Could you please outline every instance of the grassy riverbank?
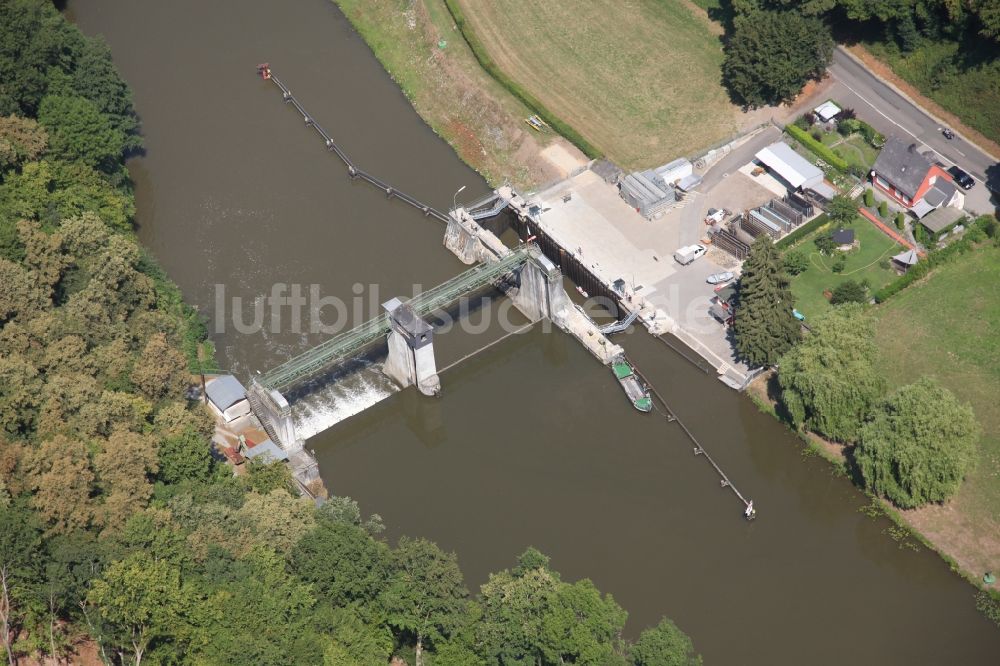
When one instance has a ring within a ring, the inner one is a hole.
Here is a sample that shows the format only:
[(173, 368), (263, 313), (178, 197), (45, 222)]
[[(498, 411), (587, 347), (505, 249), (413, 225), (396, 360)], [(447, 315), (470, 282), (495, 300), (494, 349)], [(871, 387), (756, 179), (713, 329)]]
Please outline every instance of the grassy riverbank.
[[(1000, 328), (1000, 301), (991, 288), (1000, 278), (1000, 248), (991, 242), (936, 269), (933, 273), (874, 309), (877, 322), (878, 368), (894, 389), (926, 375), (934, 376), (962, 400), (971, 404), (983, 429), (977, 463), (956, 496), (943, 505), (929, 505), (915, 510), (899, 511), (880, 499), (879, 506), (891, 519), (913, 531), (915, 538), (937, 552), (966, 578), (980, 585), (983, 572), (995, 570), (1000, 562), (1000, 458), (1000, 409), (995, 398), (1000, 385), (1000, 343), (995, 332)], [(779, 387), (773, 373), (768, 373), (753, 383), (747, 393), (757, 407), (783, 421)], [(852, 476), (848, 449), (809, 433), (799, 433), (808, 450), (827, 459), (843, 474)]]
[(410, 4), (388, 0), (334, 0), (424, 120), (453, 147), (462, 160), (478, 171), (493, 185), (508, 181), (519, 187), (531, 187), (555, 179), (584, 158), (576, 149), (552, 132), (539, 133), (529, 128), (523, 120), (534, 113), (483, 70), (455, 25), (443, 0), (416, 0)]
[(626, 169), (649, 166), (694, 153), (732, 134), (737, 128), (738, 109), (731, 104), (719, 80), (723, 51), (711, 23), (685, 3), (644, 0), (626, 5), (606, 0), (582, 4), (569, 0), (540, 2), (485, 3), (468, 0), (451, 0), (460, 9), (466, 34), (479, 43), (499, 70), (558, 117), (563, 119), (590, 144)]

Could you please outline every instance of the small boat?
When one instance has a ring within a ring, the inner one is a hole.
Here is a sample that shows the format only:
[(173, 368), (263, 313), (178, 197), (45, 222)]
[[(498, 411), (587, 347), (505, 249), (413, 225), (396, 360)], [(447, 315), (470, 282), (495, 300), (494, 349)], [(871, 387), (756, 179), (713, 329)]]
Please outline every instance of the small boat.
[(707, 283), (713, 285), (725, 283), (733, 280), (735, 276), (733, 272), (726, 271), (710, 275), (706, 280)]
[(624, 357), (619, 357), (612, 362), (612, 371), (635, 408), (642, 412), (650, 412), (653, 406), (648, 389), (639, 379), (630, 363)]

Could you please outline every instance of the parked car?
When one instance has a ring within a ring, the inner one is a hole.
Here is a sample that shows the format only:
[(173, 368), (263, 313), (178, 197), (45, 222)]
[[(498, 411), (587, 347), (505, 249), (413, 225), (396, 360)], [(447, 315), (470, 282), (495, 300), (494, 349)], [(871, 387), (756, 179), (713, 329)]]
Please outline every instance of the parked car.
[(705, 246), (701, 244), (694, 244), (680, 248), (674, 253), (674, 257), (677, 262), (683, 265), (687, 265), (705, 254), (707, 250)]
[(726, 283), (734, 279), (735, 275), (731, 272), (727, 271), (710, 275), (706, 280), (707, 283), (713, 285)]
[(956, 165), (949, 168), (948, 172), (957, 184), (958, 183), (964, 190), (970, 190), (975, 184), (975, 180), (965, 171)]

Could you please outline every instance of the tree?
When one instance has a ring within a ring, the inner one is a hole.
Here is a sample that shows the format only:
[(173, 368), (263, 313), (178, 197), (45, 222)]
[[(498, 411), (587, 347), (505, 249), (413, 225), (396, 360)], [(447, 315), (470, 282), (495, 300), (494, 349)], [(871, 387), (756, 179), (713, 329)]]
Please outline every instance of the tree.
[(367, 520), (362, 521), (360, 508), (357, 502), (349, 497), (341, 497), (335, 496), (327, 499), (318, 510), (318, 519), (361, 527), (371, 535), (381, 534), (385, 528), (382, 518), (379, 514), (372, 514)]
[(794, 11), (754, 11), (739, 18), (725, 46), (725, 57), (722, 68), (724, 83), (737, 103), (751, 107), (777, 104), (795, 98), (808, 80), (821, 78), (831, 60), (834, 45), (828, 26), (816, 17), (806, 17)]
[(833, 197), (828, 207), (827, 213), (830, 219), (840, 226), (848, 224), (855, 218), (858, 213), (858, 208), (854, 200), (847, 196), (842, 194), (838, 194)]
[(952, 393), (932, 379), (925, 377), (896, 391), (878, 405), (871, 420), (861, 428), (855, 458), (868, 487), (902, 508), (911, 508), (931, 502), (942, 502), (955, 493), (964, 477), (974, 464), (976, 447), (980, 429), (970, 406), (959, 402)]
[(826, 232), (818, 235), (814, 240), (814, 244), (819, 251), (823, 254), (829, 255), (832, 254), (836, 247), (836, 243), (834, 241), (830, 232)]
[(20, 167), (23, 163), (35, 160), (43, 153), (47, 146), (48, 136), (45, 130), (35, 120), (11, 115), (7, 117), (0, 116), (0, 174), (10, 169)]
[(109, 118), (98, 110), (94, 103), (84, 97), (50, 95), (42, 99), (38, 113), (39, 122), (49, 131), (52, 152), (71, 161), (78, 160), (89, 166), (109, 172), (119, 163), (126, 144), (126, 136), (113, 125)]
[(321, 521), (313, 530), (301, 538), (295, 546), (290, 559), (292, 570), (305, 581), (312, 584), (318, 596), (335, 606), (344, 606), (356, 602), (371, 606), (377, 600), (388, 583), (390, 568), (390, 552), (385, 544), (375, 540), (361, 528), (353, 525)]
[(49, 534), (63, 534), (77, 530), (84, 530), (90, 527), (95, 517), (95, 509), (92, 497), (94, 486), (94, 478), (85, 444), (61, 435), (57, 435), (33, 449), (25, 457), (22, 467), (29, 485), (34, 492), (30, 503), (49, 526)]
[(153, 492), (151, 477), (158, 469), (155, 441), (152, 437), (123, 430), (116, 430), (103, 445), (102, 449), (95, 457), (95, 468), (98, 474), (99, 485), (103, 492), (102, 521), (105, 527), (120, 528), (132, 512), (143, 509)]
[(868, 300), (865, 288), (857, 282), (849, 279), (839, 284), (834, 290), (830, 301), (832, 305), (837, 305), (845, 303), (863, 303)]
[(738, 288), (738, 298), (733, 326), (737, 350), (740, 356), (753, 366), (773, 365), (781, 355), (790, 349), (799, 339), (799, 326), (792, 313), (794, 300), (790, 290), (788, 277), (783, 270), (779, 253), (768, 236), (762, 235), (756, 239), (744, 264)]
[(810, 334), (780, 360), (779, 382), (782, 389), (782, 401), (795, 425), (807, 427), (836, 441), (847, 442), (854, 441), (858, 428), (884, 393), (885, 381), (875, 368), (874, 362), (878, 351), (874, 343), (875, 325), (863, 305), (850, 303), (836, 307), (816, 320)]
[(157, 477), (165, 483), (173, 484), (185, 481), (205, 482), (213, 477), (217, 464), (211, 454), (211, 443), (204, 435), (189, 424), (180, 433), (169, 436), (162, 440), (157, 451), (159, 472)]
[(16, 663), (12, 639), (18, 635), (22, 623), (29, 610), (29, 601), (32, 597), (33, 587), (41, 579), (42, 540), (36, 518), (27, 508), (17, 504), (0, 504), (0, 644), (11, 666)]
[(402, 537), (392, 556), (392, 571), (389, 584), (383, 594), (382, 601), (390, 625), (415, 635), (416, 666), (422, 666), (424, 645), (446, 639), (460, 626), (468, 604), (468, 593), (454, 554), (445, 553), (435, 544), (427, 540)]
[(475, 644), (480, 655), (490, 664), (526, 663), (541, 664), (624, 664), (620, 634), (627, 615), (610, 596), (602, 596), (588, 579), (569, 585), (548, 567), (548, 559), (530, 547), (519, 559), (519, 567), (492, 575), (481, 589), (482, 616), (475, 624)]
[(160, 639), (169, 640), (178, 634), (185, 615), (189, 611), (193, 601), (190, 590), (182, 585), (179, 569), (164, 560), (158, 560), (144, 552), (136, 552), (109, 566), (99, 579), (95, 580), (87, 597), (88, 602), (96, 607), (101, 617), (110, 627), (114, 645), (122, 661), (126, 652), (130, 652), (134, 663), (138, 666), (152, 643)]
[(147, 396), (154, 401), (168, 396), (180, 396), (189, 383), (186, 359), (179, 351), (168, 343), (164, 334), (160, 333), (152, 336), (136, 360), (131, 376), (133, 383)]
[(632, 647), (630, 651), (631, 660), (634, 666), (701, 666), (703, 660), (695, 651), (691, 639), (685, 634), (669, 619), (663, 618), (657, 626), (645, 629), (640, 635), (639, 639)]
[(809, 261), (805, 253), (798, 251), (792, 251), (785, 255), (783, 261), (783, 268), (789, 275), (793, 276), (798, 275), (806, 271), (809, 267)]

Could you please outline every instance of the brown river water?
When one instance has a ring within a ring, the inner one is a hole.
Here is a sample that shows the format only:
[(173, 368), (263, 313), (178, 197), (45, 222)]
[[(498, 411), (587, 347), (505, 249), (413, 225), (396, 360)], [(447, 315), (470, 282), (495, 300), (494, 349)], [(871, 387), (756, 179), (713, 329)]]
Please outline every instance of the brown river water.
[[(824, 461), (803, 455), (801, 443), (768, 415), (642, 331), (621, 338), (628, 352), (744, 494), (755, 499), (759, 519), (747, 524), (737, 501), (674, 423), (632, 410), (609, 372), (564, 333), (536, 330), (508, 339), (442, 375), (443, 396), (427, 400), (408, 388), (310, 439), (331, 492), (350, 496), (384, 517), (390, 540), (404, 534), (427, 536), (457, 554), (473, 590), (493, 571), (510, 566), (528, 544), (543, 550), (566, 579), (590, 578), (628, 610), (631, 637), (666, 614), (691, 636), (709, 664), (1000, 664), (1000, 631), (974, 609), (974, 591), (929, 550), (904, 547), (889, 536), (890, 522), (862, 514), (866, 499)], [(134, 93), (146, 140), (146, 154), (129, 162), (137, 193), (139, 234), (193, 304), (213, 320), (231, 309), (229, 298), (267, 296), (275, 283), (318, 285), (324, 295), (351, 299), (357, 285), (379, 285), (373, 303), (441, 283), (465, 268), (441, 245), (443, 225), (345, 175), (343, 167), (282, 103), (277, 89), (255, 77), (255, 65), (265, 59), (360, 166), (439, 209), (447, 209), (460, 185), (466, 202), (489, 188), (426, 126), (333, 4), (325, 0), (214, 2), (146, 0), (71, 1), (68, 12), (86, 33), (104, 35)], [(286, 325), (265, 333), (240, 334), (231, 323), (215, 334), (220, 362), (245, 380), (324, 338)], [(439, 368), (501, 334), (494, 325), (479, 336), (455, 330), (436, 339)], [(333, 411), (348, 403), (364, 406), (391, 392), (372, 373), (329, 397)], [(226, 309), (216, 306), (219, 285), (225, 285)], [(374, 310), (369, 303), (354, 321)]]

